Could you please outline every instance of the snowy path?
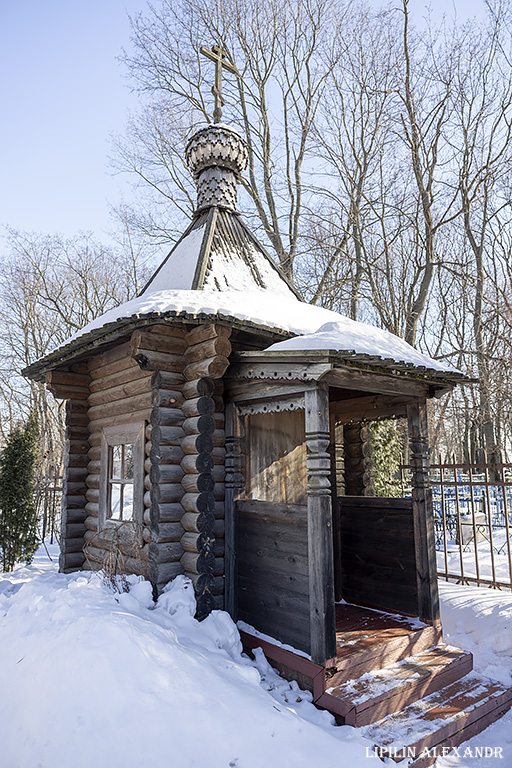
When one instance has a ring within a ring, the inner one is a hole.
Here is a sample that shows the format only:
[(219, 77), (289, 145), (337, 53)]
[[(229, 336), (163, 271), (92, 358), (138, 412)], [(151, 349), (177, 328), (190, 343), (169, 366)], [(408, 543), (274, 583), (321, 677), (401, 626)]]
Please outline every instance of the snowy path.
[[(354, 728), (334, 726), (331, 716), (314, 708), (308, 695), (276, 675), (260, 654), (254, 663), (242, 656), (236, 629), (227, 614), (217, 612), (200, 624), (193, 619), (194, 603), (189, 589), (182, 578), (154, 606), (148, 584), (134, 580), (130, 594), (113, 595), (94, 574), (58, 575), (56, 548), (50, 563), (43, 549), (30, 567), (18, 567), (13, 574), (0, 574), (0, 768), (149, 768), (371, 768), (382, 764), (366, 754), (369, 745)], [(441, 584), (442, 610), (446, 641), (474, 652), (477, 671), (512, 685), (512, 596), (485, 589)], [(459, 748), (460, 755), (479, 746), (502, 747), (503, 759), (451, 757), (437, 760), (436, 768), (492, 768), (512, 765), (512, 714), (507, 714), (502, 720)]]

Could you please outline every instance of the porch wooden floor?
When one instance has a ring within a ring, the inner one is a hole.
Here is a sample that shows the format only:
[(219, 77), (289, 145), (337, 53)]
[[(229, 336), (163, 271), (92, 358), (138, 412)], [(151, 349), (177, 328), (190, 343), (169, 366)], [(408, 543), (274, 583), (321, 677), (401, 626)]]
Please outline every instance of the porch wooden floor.
[[(315, 704), (333, 713), (340, 723), (360, 727), (363, 734), (397, 762), (414, 753), (419, 756), (423, 749), (457, 746), (495, 721), (512, 705), (512, 690), (472, 672), (472, 654), (443, 643), (441, 628), (427, 625), (415, 619), (348, 604), (336, 604), (336, 629), (337, 651), (335, 666), (326, 670), (301, 656), (245, 633), (241, 633), (244, 646), (248, 649), (260, 646), (269, 660), (286, 677), (297, 680), (301, 686), (312, 691)], [(435, 759), (428, 756), (407, 764), (419, 768), (430, 765)]]

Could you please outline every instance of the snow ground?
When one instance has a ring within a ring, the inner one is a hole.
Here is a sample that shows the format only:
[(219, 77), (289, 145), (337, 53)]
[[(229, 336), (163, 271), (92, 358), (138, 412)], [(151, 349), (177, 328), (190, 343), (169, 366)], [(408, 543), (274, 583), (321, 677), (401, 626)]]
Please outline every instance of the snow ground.
[[(9, 768), (191, 768), (368, 768), (381, 762), (368, 763), (367, 748), (372, 745), (350, 727), (336, 727), (330, 714), (316, 710), (308, 694), (278, 677), (259, 653), (254, 663), (242, 655), (236, 628), (225, 612), (215, 612), (201, 624), (193, 619), (194, 601), (190, 585), (180, 576), (154, 606), (149, 584), (132, 577), (130, 593), (114, 594), (96, 575), (86, 572), (65, 575), (57, 573), (58, 554), (55, 547), (51, 548), (52, 563), (41, 549), (31, 566), (18, 566), (13, 574), (0, 574), (0, 767)], [(474, 652), (477, 671), (512, 685), (512, 596), (487, 590), (440, 583), (445, 640)], [(446, 757), (437, 761), (436, 768), (484, 768), (512, 765), (512, 714), (508, 715), (464, 746), (503, 746), (503, 761)]]

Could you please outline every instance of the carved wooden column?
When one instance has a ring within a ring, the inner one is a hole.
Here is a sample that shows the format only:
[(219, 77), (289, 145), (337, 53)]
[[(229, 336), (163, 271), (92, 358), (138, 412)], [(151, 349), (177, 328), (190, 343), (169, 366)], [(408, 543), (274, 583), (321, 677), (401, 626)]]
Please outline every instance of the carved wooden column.
[(437, 575), (432, 495), (429, 476), (428, 433), (427, 410), (426, 401), (422, 400), (407, 406), (410, 453), (410, 463), (412, 467), (412, 506), (418, 597), (419, 619), (437, 624), (440, 620)]
[(347, 423), (344, 427), (344, 458), (345, 492), (346, 496), (374, 496), (373, 479), (373, 452), (371, 444), (369, 425), (363, 422)]
[(330, 442), (329, 425), (329, 397), (327, 385), (318, 384), (318, 388), (305, 392), (305, 416), (307, 479), (309, 590), (311, 652), (313, 662), (323, 664), (336, 655), (333, 544), (333, 534), (331, 484), (330, 480), (331, 468), (329, 449)]
[(226, 565), (225, 602), (225, 609), (236, 622), (238, 615), (237, 582), (236, 544), (237, 539), (236, 520), (236, 500), (242, 494), (245, 484), (245, 460), (244, 423), (235, 403), (228, 403), (226, 407), (226, 430), (225, 481), (225, 561)]

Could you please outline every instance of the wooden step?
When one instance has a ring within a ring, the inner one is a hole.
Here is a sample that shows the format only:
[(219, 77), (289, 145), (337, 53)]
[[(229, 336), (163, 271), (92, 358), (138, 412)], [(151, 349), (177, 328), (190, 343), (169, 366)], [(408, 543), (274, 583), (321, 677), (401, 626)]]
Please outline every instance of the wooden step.
[(438, 644), (442, 641), (442, 632), (440, 627), (436, 627), (424, 625), (419, 626), (410, 621), (381, 629), (360, 630), (353, 632), (343, 632), (337, 640), (337, 655), (335, 668), (329, 671), (326, 682), (326, 688), (333, 688), (348, 680), (358, 678), (368, 672), (381, 669)]
[(472, 670), (473, 663), (472, 654), (451, 646), (442, 644), (390, 665), (382, 669), (366, 673), (358, 679), (351, 679), (334, 687), (329, 687), (317, 703), (342, 719), (345, 725), (364, 726), (376, 722), (386, 716), (396, 712), (415, 701), (436, 691), (460, 679)]
[(443, 748), (447, 749), (458, 745), (477, 734), (500, 717), (512, 704), (512, 690), (473, 672), (462, 679), (406, 707), (402, 710), (374, 724), (361, 728), (360, 733), (375, 745), (376, 752), (381, 758), (390, 757), (396, 762), (406, 761), (406, 765), (421, 768), (431, 765), (442, 753)]

